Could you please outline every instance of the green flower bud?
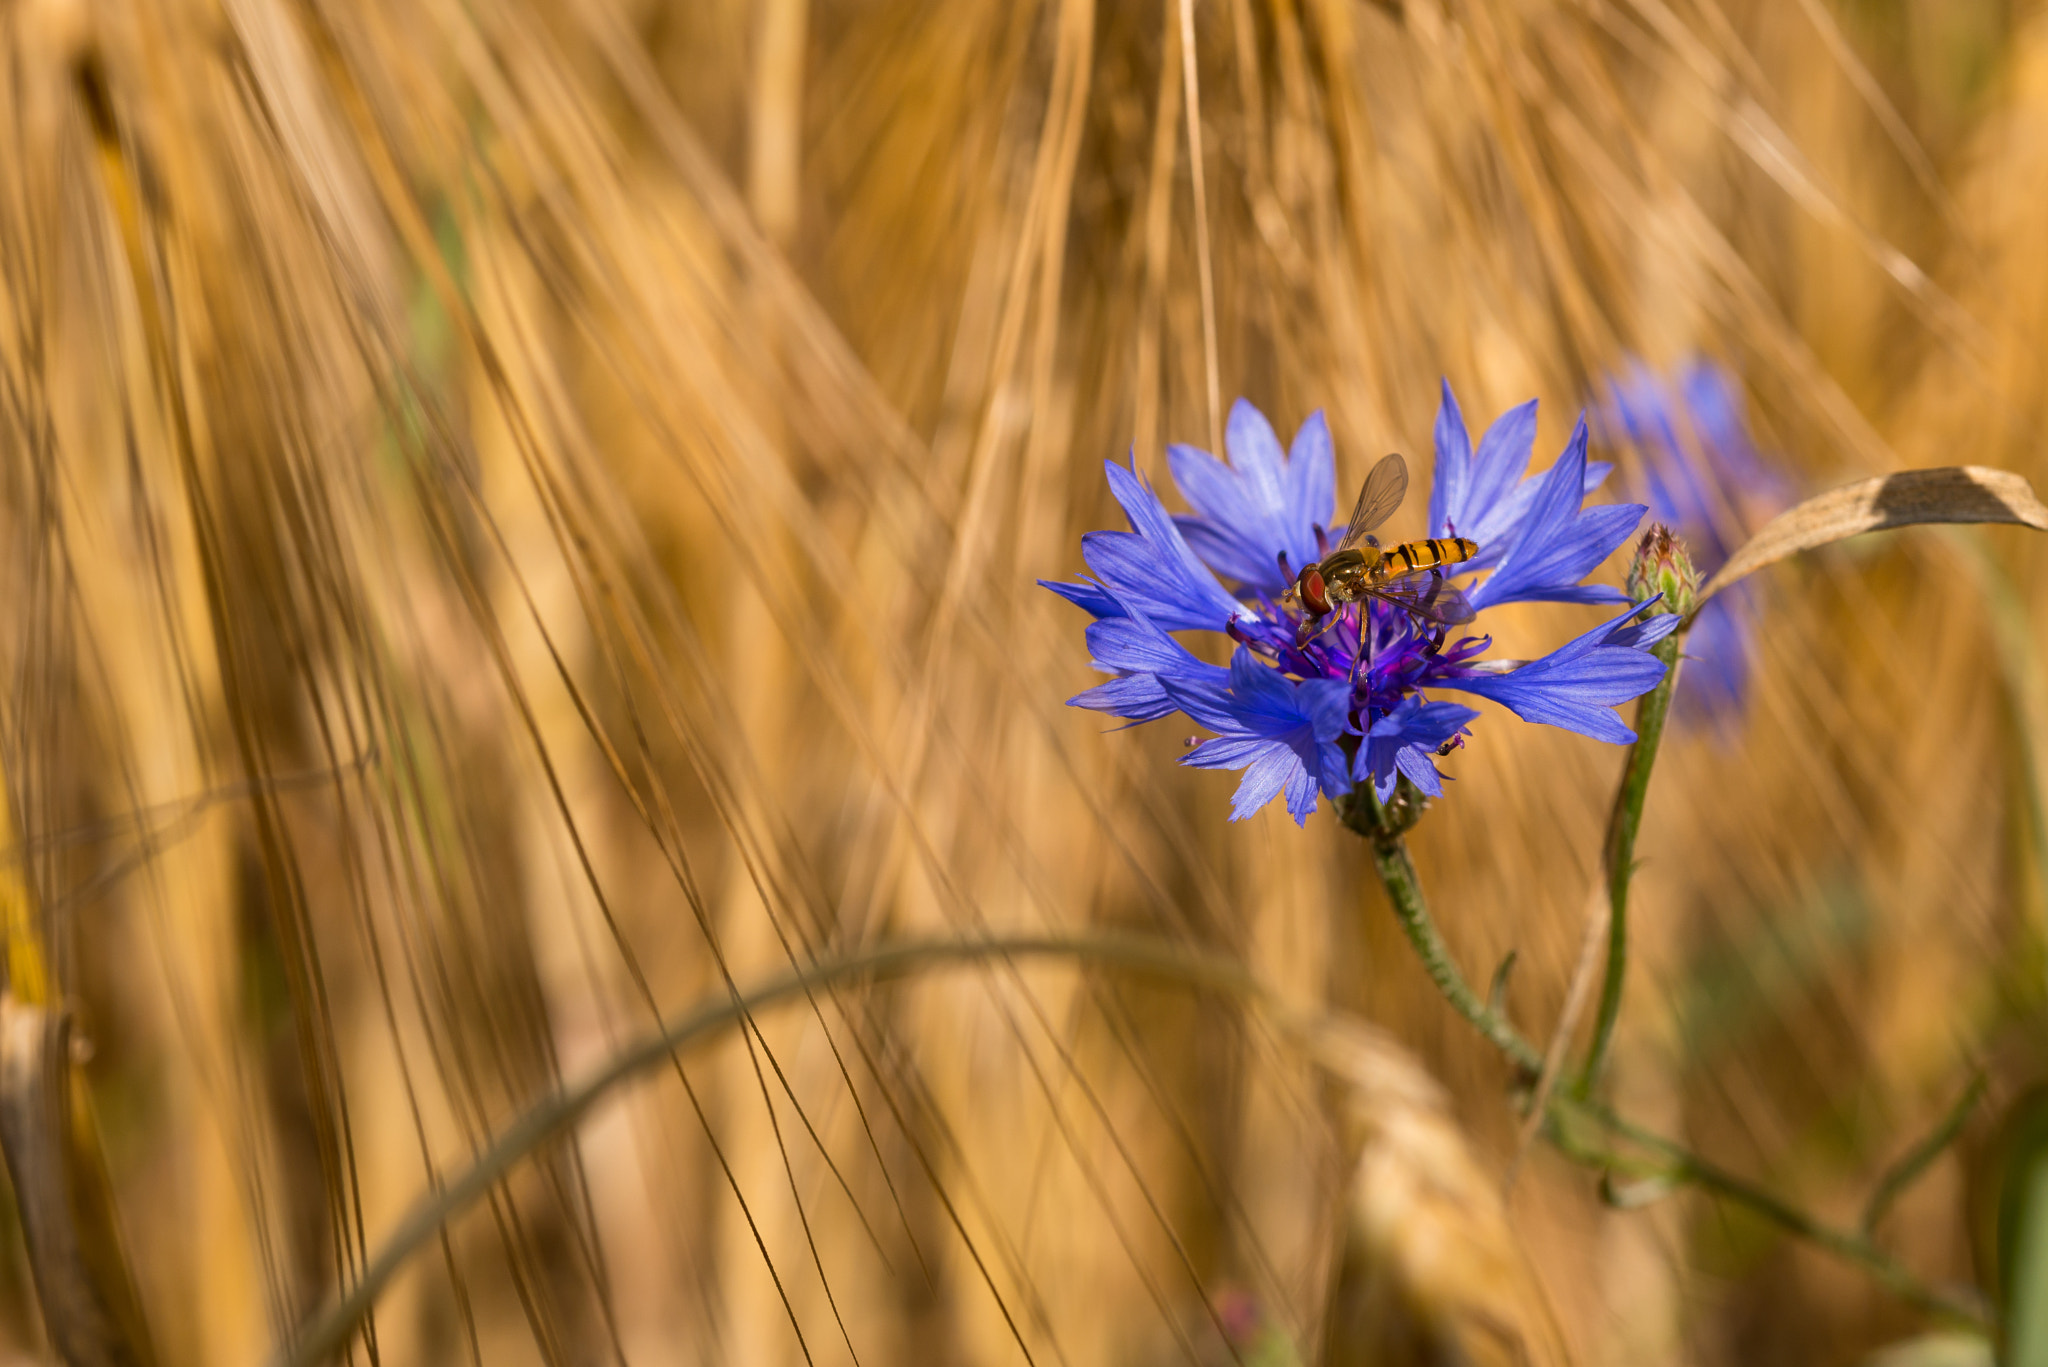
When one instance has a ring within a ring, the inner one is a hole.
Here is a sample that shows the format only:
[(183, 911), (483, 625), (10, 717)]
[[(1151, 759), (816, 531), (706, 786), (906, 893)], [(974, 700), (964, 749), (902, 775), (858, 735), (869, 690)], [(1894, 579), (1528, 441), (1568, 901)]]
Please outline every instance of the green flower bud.
[(1650, 615), (1666, 613), (1684, 615), (1693, 611), (1700, 581), (1680, 536), (1665, 524), (1655, 523), (1642, 535), (1627, 574), (1627, 591), (1632, 601), (1640, 603), (1662, 593), (1662, 599)]

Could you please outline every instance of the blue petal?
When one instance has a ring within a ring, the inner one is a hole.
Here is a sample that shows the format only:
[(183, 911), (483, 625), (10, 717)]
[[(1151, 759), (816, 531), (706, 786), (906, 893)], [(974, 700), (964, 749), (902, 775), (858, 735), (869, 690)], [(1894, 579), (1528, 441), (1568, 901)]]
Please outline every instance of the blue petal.
[[(1425, 756), (1456, 735), (1479, 716), (1475, 709), (1449, 702), (1425, 702), (1412, 694), (1371, 726), (1353, 762), (1353, 776), (1362, 781), (1370, 777), (1383, 801), (1393, 791), (1397, 767), (1406, 772), (1410, 766), (1402, 766), (1401, 756), (1412, 749), (1416, 762), (1428, 768), (1433, 783), (1436, 771)], [(1422, 785), (1432, 795), (1440, 795), (1440, 789)]]
[(1639, 359), (1630, 358), (1620, 373), (1610, 378), (1608, 402), (1603, 407), (1603, 415), (1633, 445), (1646, 451), (1676, 454), (1683, 448), (1673, 424), (1673, 405), (1666, 387), (1659, 376)]
[[(1488, 539), (1480, 541), (1480, 552), (1470, 560), (1459, 565), (1452, 571), (1453, 577), (1492, 568), (1497, 565), (1510, 547), (1514, 530), (1522, 523), (1542, 482), (1542, 476), (1526, 478), (1515, 486), (1491, 512), (1481, 530)], [(1582, 483), (1584, 494), (1592, 494), (1614, 470), (1614, 463), (1587, 461)], [(1585, 600), (1623, 602), (1619, 596)], [(1467, 535), (1461, 523), (1458, 534)]]
[(1417, 746), (1406, 746), (1395, 753), (1395, 764), (1399, 771), (1410, 779), (1421, 792), (1432, 798), (1439, 798), (1443, 795), (1442, 776), (1424, 750)]
[(1347, 764), (1342, 749), (1333, 741), (1322, 741), (1317, 743), (1317, 755), (1321, 786), (1324, 793), (1333, 799), (1349, 791), (1352, 786)]
[(1261, 511), (1249, 498), (1242, 479), (1225, 462), (1209, 452), (1187, 444), (1171, 443), (1167, 447), (1168, 463), (1176, 486), (1201, 518), (1224, 528), (1234, 528), (1257, 520)]
[(1233, 656), (1229, 672), (1232, 696), (1238, 707), (1242, 726), (1269, 734), (1307, 724), (1309, 718), (1297, 695), (1297, 686), (1249, 650), (1241, 647)]
[(1285, 457), (1277, 436), (1264, 414), (1241, 397), (1234, 401), (1226, 423), (1225, 442), (1233, 471), (1244, 488), (1246, 502), (1255, 513), (1258, 540), (1272, 544), (1276, 551), (1286, 546), (1286, 530), (1282, 521), (1286, 505)]
[(1123, 609), (1108, 592), (1099, 585), (1085, 580), (1072, 583), (1039, 579), (1037, 584), (1082, 607), (1098, 618), (1122, 615)]
[(1646, 649), (1667, 637), (1677, 628), (1681, 620), (1676, 614), (1666, 613), (1639, 619), (1625, 626), (1614, 629), (1606, 639), (1606, 644)]
[(1291, 777), (1300, 770), (1300, 760), (1283, 744), (1276, 742), (1269, 744), (1264, 753), (1247, 767), (1233, 798), (1231, 821), (1243, 820), (1256, 813), (1281, 791)]
[(1433, 749), (1455, 736), (1480, 715), (1476, 710), (1460, 704), (1440, 701), (1426, 702), (1412, 695), (1387, 715), (1375, 722), (1368, 733), (1370, 737), (1380, 739), (1398, 739), (1407, 743), (1424, 744)]
[(1721, 366), (1709, 361), (1692, 361), (1674, 383), (1633, 358), (1609, 382), (1601, 418), (1641, 453), (1640, 472), (1651, 507), (1661, 519), (1678, 526), (1690, 542), (1693, 558), (1705, 573), (1711, 573), (1728, 554), (1726, 510), (1783, 504), (1791, 494), (1783, 475), (1762, 458), (1747, 429), (1739, 386)]
[(1649, 691), (1664, 673), (1664, 664), (1640, 652), (1624, 651), (1635, 660), (1623, 669), (1612, 668), (1617, 662), (1594, 658), (1564, 667), (1534, 679), (1520, 679), (1521, 669), (1502, 675), (1443, 681), (1440, 686), (1476, 693), (1502, 703), (1527, 722), (1555, 725), (1608, 743), (1625, 744), (1634, 741), (1635, 733), (1621, 722), (1611, 706)]
[(1095, 532), (1083, 537), (1084, 557), (1105, 585), (1144, 610), (1157, 623), (1168, 630), (1191, 629), (1221, 630), (1232, 618), (1253, 616), (1251, 611), (1225, 591), (1189, 548), (1153, 490), (1134, 473), (1111, 461), (1104, 466), (1113, 492), (1136, 532), (1129, 542), (1107, 543), (1110, 549), (1103, 552), (1109, 564), (1100, 566), (1090, 554), (1091, 547), (1106, 545), (1103, 539), (1130, 534)]
[(1345, 681), (1322, 679), (1304, 681), (1296, 687), (1297, 704), (1319, 742), (1332, 743), (1347, 729), (1352, 700), (1351, 685)]
[(1099, 668), (1128, 673), (1140, 672), (1170, 674), (1222, 684), (1227, 678), (1226, 669), (1197, 659), (1185, 647), (1142, 615), (1105, 618), (1090, 624), (1085, 633), (1092, 660)]
[(1518, 601), (1596, 601), (1609, 595), (1578, 582), (1626, 539), (1645, 511), (1641, 505), (1608, 505), (1580, 511), (1585, 481), (1587, 430), (1582, 416), (1563, 455), (1540, 479), (1519, 527), (1493, 575), (1468, 595), (1476, 609)]
[(1175, 519), (1192, 549), (1215, 571), (1237, 582), (1277, 593), (1289, 586), (1277, 559), (1283, 551), (1297, 569), (1321, 557), (1315, 527), (1328, 525), (1334, 505), (1334, 463), (1327, 426), (1320, 413), (1311, 416), (1296, 435), (1293, 454), (1284, 454), (1269, 422), (1255, 407), (1241, 398), (1233, 405), (1226, 432), (1229, 465), (1192, 446), (1169, 445), (1167, 458), (1177, 484), (1197, 515)]
[(1487, 563), (1499, 558), (1498, 544), (1514, 527), (1518, 510), (1527, 502), (1519, 479), (1529, 464), (1536, 428), (1537, 403), (1533, 399), (1503, 413), (1483, 435), (1475, 455), (1459, 407), (1447, 381), (1443, 385), (1435, 433), (1437, 457), (1430, 507), (1432, 536), (1460, 535), (1480, 542), (1483, 557), (1489, 548), (1495, 548)]
[(1556, 588), (1537, 595), (1525, 595), (1520, 601), (1533, 601), (1601, 605), (1612, 605), (1629, 602), (1627, 594), (1614, 586), (1594, 584), (1579, 584)]
[(1083, 560), (1096, 577), (1113, 595), (1166, 630), (1223, 630), (1232, 618), (1245, 614), (1245, 608), (1223, 591), (1207, 570), (1199, 570), (1199, 577), (1168, 555), (1162, 555), (1149, 539), (1134, 533), (1099, 531), (1086, 533), (1082, 539)]
[(1168, 447), (1168, 463), (1176, 484), (1198, 516), (1174, 519), (1185, 533), (1197, 524), (1206, 530), (1201, 542), (1189, 542), (1212, 568), (1241, 582), (1262, 584), (1279, 579), (1275, 553), (1284, 546), (1271, 526), (1274, 511), (1259, 506), (1246, 480), (1210, 453), (1191, 446), (1173, 444)]
[(1329, 528), (1336, 513), (1336, 492), (1333, 444), (1323, 410), (1315, 410), (1302, 424), (1291, 443), (1287, 473), (1287, 525), (1291, 534), (1301, 539), (1294, 543), (1295, 551), (1317, 550), (1313, 530), (1318, 525)]
[(1466, 510), (1467, 489), (1471, 478), (1472, 450), (1462, 414), (1448, 380), (1441, 380), (1440, 406), (1434, 429), (1434, 464), (1430, 509), (1432, 536), (1447, 536), (1450, 523), (1461, 520)]
[(1112, 605), (1125, 615), (1100, 618), (1085, 630), (1093, 667), (1124, 676), (1069, 699), (1069, 705), (1108, 712), (1139, 722), (1157, 719), (1177, 710), (1158, 678), (1162, 675), (1184, 678), (1220, 691), (1227, 686), (1227, 670), (1199, 660), (1135, 608), (1111, 596)]
[(1499, 536), (1508, 524), (1493, 516), (1517, 487), (1531, 460), (1536, 428), (1537, 402), (1532, 399), (1502, 414), (1482, 437), (1474, 460), (1466, 495), (1465, 520), (1478, 531), (1466, 531), (1462, 521), (1459, 533), (1477, 540), (1484, 536)]
[(1299, 822), (1312, 810), (1318, 790), (1333, 797), (1349, 789), (1350, 781), (1337, 740), (1344, 728), (1349, 696), (1349, 684), (1339, 680), (1291, 681), (1242, 646), (1233, 656), (1227, 691), (1207, 681), (1160, 676), (1162, 692), (1186, 713), (1220, 735), (1192, 750), (1181, 762), (1202, 768), (1251, 768), (1237, 791), (1232, 819), (1243, 819), (1285, 788), (1291, 811)]
[(1315, 810), (1319, 786), (1316, 778), (1306, 767), (1298, 767), (1288, 778), (1285, 791), (1288, 811), (1294, 818), (1298, 826), (1304, 826), (1307, 818)]
[[(1216, 573), (1239, 584), (1255, 586), (1276, 594), (1283, 589), (1276, 559), (1252, 547), (1221, 524), (1199, 516), (1176, 515), (1174, 520), (1191, 550)], [(1194, 452), (1206, 458), (1206, 453)]]
[(1195, 767), (1214, 769), (1242, 769), (1273, 748), (1277, 742), (1265, 737), (1226, 737), (1206, 740), (1182, 757), (1181, 763)]
[(1611, 743), (1628, 743), (1636, 738), (1611, 709), (1652, 689), (1666, 672), (1663, 663), (1643, 650), (1609, 643), (1626, 625), (1650, 606), (1647, 602), (1573, 640), (1547, 656), (1507, 673), (1440, 678), (1435, 686), (1478, 694), (1503, 704), (1527, 721), (1555, 725)]
[(1223, 735), (1278, 737), (1300, 731), (1318, 742), (1333, 741), (1342, 732), (1349, 694), (1348, 684), (1340, 680), (1310, 680), (1294, 683), (1242, 646), (1233, 654), (1226, 690), (1211, 679), (1162, 675), (1162, 687), (1194, 720)]
[(1176, 702), (1167, 695), (1157, 676), (1150, 674), (1130, 674), (1099, 685), (1069, 699), (1068, 705), (1112, 714), (1137, 722), (1156, 720), (1179, 710)]
[(1162, 687), (1178, 708), (1199, 724), (1223, 735), (1240, 736), (1250, 734), (1241, 722), (1239, 710), (1226, 686), (1201, 680), (1166, 676), (1158, 678)]
[[(1451, 572), (1457, 576), (1493, 568), (1502, 560), (1523, 523), (1541, 482), (1539, 478), (1520, 479), (1530, 462), (1536, 428), (1537, 403), (1533, 399), (1504, 412), (1484, 433), (1475, 456), (1456, 400), (1446, 380), (1443, 385), (1435, 436), (1437, 456), (1430, 503), (1431, 536), (1461, 535), (1479, 543), (1477, 555)], [(1584, 493), (1592, 493), (1614, 468), (1610, 462), (1586, 463), (1582, 477)], [(1597, 601), (1621, 601), (1603, 597)]]

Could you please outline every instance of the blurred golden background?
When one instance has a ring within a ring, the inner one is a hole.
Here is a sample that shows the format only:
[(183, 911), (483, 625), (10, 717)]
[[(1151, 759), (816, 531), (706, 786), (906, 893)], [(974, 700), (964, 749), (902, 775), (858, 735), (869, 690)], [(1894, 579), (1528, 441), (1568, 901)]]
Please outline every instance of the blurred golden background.
[[(1538, 1146), (1519, 1164), (1507, 1068), (1437, 997), (1395, 929), (1361, 846), (1328, 816), (1225, 822), (1231, 777), (1182, 769), (1174, 723), (1119, 734), (1062, 702), (1091, 682), (1078, 612), (1032, 584), (1080, 570), (1079, 534), (1120, 523), (1100, 463), (1127, 454), (1163, 485), (1166, 440), (1214, 447), (1223, 405), (1247, 395), (1283, 433), (1325, 408), (1347, 490), (1385, 449), (1425, 472), (1441, 376), (1478, 430), (1513, 402), (1541, 399), (1540, 467), (1631, 356), (1664, 370), (1705, 354), (1739, 377), (1755, 437), (1796, 495), (1909, 465), (2001, 465), (2040, 480), (2048, 293), (2048, 12), (2024, 0), (755, 0), (349, 0), (8, 0), (0, 172), (0, 638), (9, 988), (68, 1014), (81, 1132), (112, 1211), (82, 1258), (124, 1327), (103, 1360), (255, 1365), (358, 1275), (397, 1221), (548, 1090), (690, 1005), (893, 936), (1116, 929), (1232, 956), (1300, 1007), (1362, 1017), (1356, 1086), (1229, 996), (1056, 963), (982, 964), (785, 1003), (620, 1091), (426, 1244), (378, 1301), (349, 1360), (404, 1363), (1847, 1363), (1970, 1350), (1860, 1269), (1698, 1192), (1613, 1210), (1594, 1176)], [(2048, 1071), (2038, 543), (2004, 529), (1892, 533), (1770, 570), (1745, 709), (1666, 741), (1644, 833), (1612, 1094), (1627, 1111), (1838, 1225), (1984, 1069), (1963, 1133), (1881, 1221), (1876, 1239), (1930, 1283), (1990, 1285), (2002, 1119)], [(1621, 751), (1488, 710), (1414, 843), (1438, 919), (1476, 983), (1513, 952), (1507, 1011), (1546, 1039), (1576, 956)], [(0, 1220), (0, 1361), (57, 1361), (17, 1214)], [(1505, 612), (1503, 653), (1531, 655), (1599, 620), (1583, 606)], [(1616, 498), (1645, 487), (1640, 454), (1599, 437)], [(1421, 488), (1391, 530), (1421, 534)]]

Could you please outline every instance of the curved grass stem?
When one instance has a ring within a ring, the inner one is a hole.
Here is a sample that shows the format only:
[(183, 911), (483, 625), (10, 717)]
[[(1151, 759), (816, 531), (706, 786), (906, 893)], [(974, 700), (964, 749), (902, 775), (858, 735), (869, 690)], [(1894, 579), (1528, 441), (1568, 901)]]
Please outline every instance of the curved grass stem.
[(314, 1315), (271, 1360), (279, 1367), (309, 1367), (332, 1360), (363, 1321), (378, 1297), (411, 1256), (438, 1235), (444, 1225), (490, 1191), (522, 1161), (565, 1132), (621, 1084), (773, 1006), (817, 992), (892, 979), (939, 966), (1003, 959), (1052, 958), (1098, 963), (1222, 992), (1271, 1010), (1279, 1000), (1233, 960), (1194, 953), (1165, 942), (1130, 937), (1041, 935), (909, 942), (878, 947), (779, 976), (750, 991), (721, 996), (630, 1044), (581, 1081), (559, 1088), (522, 1113), (462, 1173), (436, 1186), (387, 1237), (352, 1286)]
[[(573, 1127), (615, 1088), (766, 1009), (818, 992), (905, 977), (933, 968), (1001, 959), (1044, 958), (1099, 964), (1228, 995), (1270, 1014), (1276, 1023), (1299, 1033), (1316, 1018), (1293, 1007), (1233, 960), (1191, 952), (1168, 942), (1131, 937), (1041, 935), (910, 942), (883, 946), (779, 976), (749, 991), (718, 997), (628, 1045), (592, 1073), (545, 1096), (513, 1122), (463, 1171), (435, 1186), (383, 1241), (354, 1284), (314, 1315), (271, 1359), (277, 1367), (312, 1367), (338, 1354), (397, 1273), (452, 1220), (506, 1178), (518, 1164)], [(1919, 1282), (1861, 1236), (1834, 1229), (1661, 1138), (1576, 1098), (1552, 1100), (1546, 1131), (1559, 1151), (1589, 1166), (1659, 1174), (1671, 1182), (1698, 1185), (1866, 1268), (1911, 1303), (1981, 1325), (1983, 1313)], [(1508, 1022), (1470, 993), (1430, 920), (1397, 827), (1373, 843), (1386, 851), (1381, 867), (1407, 928), (1451, 1002), (1517, 1066), (1532, 1071), (1539, 1055)], [(1585, 1122), (1660, 1158), (1661, 1170), (1596, 1148), (1573, 1137)]]

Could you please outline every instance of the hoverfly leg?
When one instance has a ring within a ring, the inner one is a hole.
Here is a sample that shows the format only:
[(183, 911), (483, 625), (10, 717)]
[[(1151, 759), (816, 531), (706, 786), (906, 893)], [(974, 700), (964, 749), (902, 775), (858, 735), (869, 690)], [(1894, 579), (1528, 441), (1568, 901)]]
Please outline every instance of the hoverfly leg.
[(1355, 690), (1364, 670), (1369, 666), (1372, 649), (1372, 638), (1370, 614), (1367, 602), (1361, 599), (1358, 603), (1358, 628), (1359, 642), (1348, 680), (1349, 686)]
[(1332, 628), (1338, 620), (1342, 610), (1340, 606), (1336, 610), (1321, 617), (1305, 617), (1296, 632), (1296, 646), (1298, 650), (1304, 649)]
[(1300, 596), (1296, 572), (1290, 564), (1288, 554), (1283, 550), (1277, 553), (1276, 560), (1282, 576), (1282, 580), (1287, 586), (1280, 594), (1276, 601), (1282, 606), (1291, 607), (1298, 603)]

